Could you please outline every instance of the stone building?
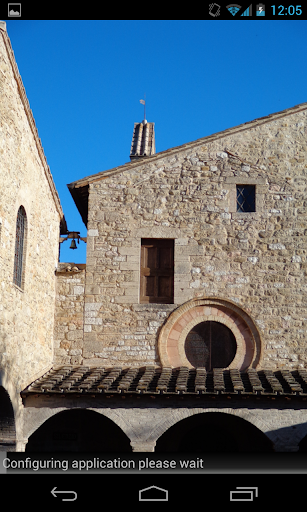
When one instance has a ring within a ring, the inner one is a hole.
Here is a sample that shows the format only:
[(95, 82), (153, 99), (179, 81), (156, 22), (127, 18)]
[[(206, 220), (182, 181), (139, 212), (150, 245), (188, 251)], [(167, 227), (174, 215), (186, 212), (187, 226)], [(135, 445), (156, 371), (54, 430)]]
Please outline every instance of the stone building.
[(15, 423), (18, 431), (17, 440), (23, 447), (23, 438), (20, 430), (22, 423), (22, 403), (19, 391), (26, 382), (49, 368), (53, 360), (54, 311), (56, 288), (56, 279), (54, 273), (58, 263), (59, 235), (68, 231), (61, 206), (36, 128), (34, 120), (19, 73), (9, 39), (5, 29), (5, 22), (0, 23), (0, 171), (1, 188), (0, 209), (0, 271), (1, 275), (0, 300), (0, 382), (1, 409), (9, 412), (0, 421), (3, 443), (15, 441)]
[[(307, 431), (307, 315), (306, 248), (307, 104), (305, 103), (156, 154), (154, 124), (145, 121), (134, 126), (129, 163), (85, 178), (67, 185), (87, 229), (87, 256), (85, 265), (55, 263), (59, 243), (68, 232), (55, 188), (38, 138), (6, 32), (1, 28), (1, 48), (5, 67), (0, 77), (5, 100), (1, 102), (1, 156), (8, 193), (1, 207), (1, 251), (5, 249), (6, 259), (1, 255), (2, 289), (1, 324), (4, 336), (1, 340), (2, 425), (9, 421), (18, 451), (100, 451), (105, 452), (166, 451), (305, 451)], [(16, 214), (20, 206), (25, 207), (27, 228), (25, 277), (22, 286), (13, 283)], [(47, 237), (53, 252), (42, 250)], [(33, 185), (40, 182), (40, 196)], [(23, 167), (24, 179), (20, 178), (19, 168)], [(16, 315), (23, 307), (24, 315)]]

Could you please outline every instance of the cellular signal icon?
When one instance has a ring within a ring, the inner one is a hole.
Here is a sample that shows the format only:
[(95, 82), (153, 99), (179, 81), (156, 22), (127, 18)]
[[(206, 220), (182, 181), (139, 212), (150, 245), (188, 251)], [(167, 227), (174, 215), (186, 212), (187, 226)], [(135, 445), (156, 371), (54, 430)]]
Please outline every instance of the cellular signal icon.
[(240, 15), (243, 16), (252, 16), (252, 4)]
[(230, 4), (227, 6), (226, 7), (230, 13), (231, 13), (234, 17), (237, 13), (241, 8), (241, 6), (237, 4)]

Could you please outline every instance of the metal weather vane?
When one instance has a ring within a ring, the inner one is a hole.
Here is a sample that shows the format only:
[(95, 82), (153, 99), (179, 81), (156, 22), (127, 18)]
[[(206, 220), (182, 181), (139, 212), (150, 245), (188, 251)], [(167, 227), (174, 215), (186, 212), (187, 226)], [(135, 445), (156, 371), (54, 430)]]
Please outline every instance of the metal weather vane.
[(144, 100), (142, 99), (141, 98), (140, 103), (144, 105), (144, 122), (146, 119), (146, 96), (144, 93)]

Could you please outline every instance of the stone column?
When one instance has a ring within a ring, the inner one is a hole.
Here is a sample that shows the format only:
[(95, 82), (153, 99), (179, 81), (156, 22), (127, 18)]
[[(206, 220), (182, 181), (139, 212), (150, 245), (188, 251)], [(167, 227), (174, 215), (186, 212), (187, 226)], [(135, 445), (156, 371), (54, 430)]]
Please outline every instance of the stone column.
[(16, 452), (25, 452), (26, 447), (28, 440), (29, 439), (16, 439)]
[(133, 452), (154, 452), (155, 450), (156, 441), (146, 441), (138, 440), (134, 440), (130, 442)]

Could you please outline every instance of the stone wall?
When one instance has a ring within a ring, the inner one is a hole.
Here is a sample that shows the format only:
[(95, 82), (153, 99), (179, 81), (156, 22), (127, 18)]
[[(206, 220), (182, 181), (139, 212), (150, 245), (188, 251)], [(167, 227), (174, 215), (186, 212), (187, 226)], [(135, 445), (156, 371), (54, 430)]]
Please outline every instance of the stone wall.
[[(90, 181), (85, 296), (85, 318), (91, 319), (84, 329), (83, 363), (96, 364), (127, 365), (160, 364), (158, 349), (159, 332), (168, 315), (181, 304), (192, 299), (216, 297), (238, 306), (249, 315), (259, 331), (262, 354), (258, 367), (276, 368), (305, 366), (307, 357), (305, 340), (307, 327), (306, 296), (306, 220), (307, 214), (306, 201), (307, 145), (306, 106), (270, 119), (261, 119), (240, 129), (234, 129), (186, 146), (145, 159), (133, 165), (126, 165), (109, 175), (105, 173), (100, 180)], [(139, 304), (140, 258), (141, 238), (174, 238), (175, 247), (174, 304)], [(256, 188), (256, 213), (236, 213), (235, 197), (237, 184), (254, 184)]]
[(56, 275), (56, 291), (55, 314), (54, 349), (54, 364), (70, 364), (74, 365), (82, 363), (83, 357), (83, 341), (84, 319), (84, 296), (85, 274), (85, 264), (63, 263), (59, 263)]
[[(0, 27), (0, 175), (1, 186), (0, 209), (0, 330), (0, 383), (9, 393), (14, 406), (19, 399), (15, 393), (52, 363), (53, 355), (54, 308), (55, 296), (55, 270), (58, 261), (60, 221), (63, 215), (59, 201), (37, 132), (33, 118), (18, 71), (3, 21)], [(27, 221), (24, 254), (24, 275), (22, 287), (15, 285), (13, 279), (17, 213), (21, 204), (25, 209)]]

